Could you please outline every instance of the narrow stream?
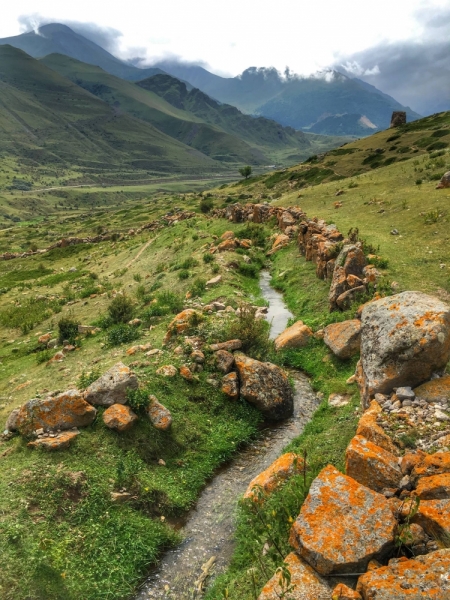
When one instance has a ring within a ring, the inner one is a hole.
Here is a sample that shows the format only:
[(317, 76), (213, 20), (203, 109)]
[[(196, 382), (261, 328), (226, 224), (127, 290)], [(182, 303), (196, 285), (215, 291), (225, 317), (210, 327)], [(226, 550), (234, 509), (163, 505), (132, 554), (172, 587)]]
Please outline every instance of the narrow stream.
[[(294, 416), (289, 419), (264, 430), (260, 439), (247, 447), (232, 461), (221, 469), (203, 491), (195, 507), (188, 516), (182, 531), (185, 540), (176, 548), (164, 554), (158, 568), (151, 574), (135, 597), (135, 600), (161, 599), (168, 600), (189, 600), (202, 597), (201, 593), (196, 592), (196, 583), (202, 574), (202, 566), (215, 556), (215, 563), (212, 578), (225, 570), (233, 553), (234, 543), (234, 529), (238, 498), (244, 493), (251, 480), (274, 461), (281, 453), (286, 444), (300, 434), (319, 404), (306, 376), (297, 371), (291, 374), (295, 381)], [(292, 315), (285, 306), (281, 295), (270, 287), (270, 273), (263, 271), (259, 280), (263, 296), (270, 304), (267, 318), (271, 324), (271, 331), (270, 335), (272, 339), (285, 329), (288, 320)]]

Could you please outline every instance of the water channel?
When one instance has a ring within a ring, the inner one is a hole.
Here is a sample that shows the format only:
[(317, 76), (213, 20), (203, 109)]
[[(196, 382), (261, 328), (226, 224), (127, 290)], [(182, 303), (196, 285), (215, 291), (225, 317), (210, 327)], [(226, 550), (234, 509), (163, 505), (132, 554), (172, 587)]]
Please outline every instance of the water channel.
[[(176, 548), (164, 554), (158, 567), (149, 577), (135, 597), (135, 600), (163, 599), (168, 600), (191, 600), (202, 596), (201, 592), (197, 592), (198, 582), (203, 573), (202, 567), (210, 561), (214, 566), (211, 573), (212, 578), (226, 569), (232, 554), (234, 545), (233, 539), (237, 500), (244, 492), (252, 479), (271, 464), (282, 452), (287, 443), (300, 434), (318, 406), (319, 402), (305, 375), (299, 372), (291, 373), (295, 382), (294, 415), (282, 423), (268, 426), (257, 441), (249, 445), (232, 461), (223, 467), (204, 489), (195, 507), (190, 513), (182, 530), (184, 541)], [(292, 316), (284, 304), (282, 295), (270, 286), (270, 273), (263, 271), (260, 278), (260, 285), (263, 296), (269, 303), (269, 310), (266, 318), (271, 324), (270, 337), (274, 338), (285, 329), (288, 321)]]

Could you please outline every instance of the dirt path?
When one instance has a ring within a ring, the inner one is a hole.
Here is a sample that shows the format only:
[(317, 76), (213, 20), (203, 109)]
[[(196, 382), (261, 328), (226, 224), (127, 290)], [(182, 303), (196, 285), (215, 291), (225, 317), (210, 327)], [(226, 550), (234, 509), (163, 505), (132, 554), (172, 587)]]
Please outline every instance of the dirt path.
[(128, 268), (137, 260), (153, 241), (154, 241), (160, 236), (155, 236), (155, 237), (146, 242), (136, 255), (126, 266), (126, 268)]

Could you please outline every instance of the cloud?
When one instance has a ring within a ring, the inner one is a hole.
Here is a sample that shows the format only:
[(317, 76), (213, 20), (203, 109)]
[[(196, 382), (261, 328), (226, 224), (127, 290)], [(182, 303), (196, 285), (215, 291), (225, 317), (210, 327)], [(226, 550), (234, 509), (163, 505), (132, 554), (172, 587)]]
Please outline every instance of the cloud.
[(373, 47), (349, 56), (339, 57), (334, 66), (349, 76), (358, 77), (391, 95), (403, 104), (407, 105), (423, 115), (450, 109), (450, 7), (438, 9), (434, 8), (432, 14), (424, 9), (417, 12), (416, 16), (423, 33), (418, 38), (402, 41), (381, 43)]

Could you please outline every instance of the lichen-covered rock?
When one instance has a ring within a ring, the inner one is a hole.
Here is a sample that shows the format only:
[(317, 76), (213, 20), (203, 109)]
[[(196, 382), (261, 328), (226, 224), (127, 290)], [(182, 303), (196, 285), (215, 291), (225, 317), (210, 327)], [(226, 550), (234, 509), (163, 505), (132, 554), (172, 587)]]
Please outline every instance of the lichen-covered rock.
[(230, 372), (234, 364), (235, 358), (234, 360), (234, 355), (229, 352), (225, 350), (218, 350), (214, 356), (218, 370), (225, 374)]
[(303, 472), (305, 465), (303, 458), (293, 452), (284, 454), (273, 462), (269, 467), (254, 478), (250, 483), (244, 495), (244, 499), (258, 500), (263, 496), (268, 496), (290, 477), (296, 474)]
[(71, 442), (79, 435), (79, 431), (66, 431), (58, 434), (53, 437), (42, 437), (28, 443), (27, 446), (31, 448), (42, 448), (47, 451), (55, 451), (65, 449), (69, 447)]
[(242, 346), (242, 341), (238, 339), (233, 339), (235, 340), (229, 340), (225, 342), (218, 343), (212, 344), (210, 346), (211, 351), (216, 352), (220, 350), (222, 350), (231, 351), (240, 349)]
[(362, 600), (361, 595), (356, 591), (350, 588), (346, 585), (340, 582), (334, 589), (331, 596), (331, 600)]
[(361, 345), (361, 375), (358, 381), (364, 402), (377, 393), (388, 394), (395, 388), (403, 386), (415, 386), (429, 379), (434, 371), (442, 369), (447, 363), (450, 357), (450, 307), (437, 299), (420, 292), (404, 292), (393, 296), (384, 298), (366, 305), (362, 312)]
[(229, 238), (231, 239), (227, 239), (220, 243), (217, 247), (218, 252), (232, 251), (236, 249), (237, 245), (237, 241), (235, 239)]
[(277, 351), (282, 349), (293, 348), (300, 348), (306, 346), (313, 335), (313, 331), (300, 320), (295, 323), (286, 329), (280, 334), (277, 337), (274, 341), (275, 347)]
[(85, 392), (85, 400), (91, 404), (103, 406), (110, 406), (113, 404), (125, 404), (127, 401), (127, 389), (136, 389), (138, 386), (138, 380), (135, 374), (126, 366), (121, 362), (119, 362), (108, 370), (108, 371), (88, 387)]
[(285, 247), (289, 244), (290, 240), (289, 236), (285, 234), (280, 234), (278, 235), (277, 235), (273, 242), (271, 250), (268, 254), (272, 254)]
[(209, 287), (216, 285), (222, 281), (222, 275), (217, 275), (206, 282), (206, 286)]
[(353, 479), (340, 473), (332, 465), (325, 467), (313, 482), (299, 515), (292, 527), (289, 541), (292, 547), (320, 573), (324, 575), (331, 574), (360, 572), (365, 570), (370, 560), (383, 558), (393, 547), (396, 522), (387, 501), (383, 496), (360, 484)]
[(162, 366), (156, 370), (156, 374), (166, 377), (173, 377), (177, 375), (178, 371), (176, 367), (172, 365), (164, 365)]
[(181, 377), (187, 381), (191, 382), (194, 381), (194, 376), (190, 368), (185, 365), (181, 365), (179, 372)]
[(240, 392), (242, 397), (255, 406), (268, 418), (274, 420), (281, 420), (290, 417), (293, 412), (293, 392), (286, 374), (277, 366), (271, 363), (264, 363), (250, 358), (239, 352), (234, 355), (240, 382)]
[(334, 354), (340, 358), (345, 359), (358, 354), (360, 346), (360, 335), (361, 325), (360, 320), (356, 319), (328, 325), (324, 330), (324, 342)]
[(150, 421), (155, 428), (164, 431), (168, 430), (171, 426), (172, 422), (172, 416), (170, 411), (163, 405), (159, 402), (155, 396), (151, 395), (149, 398), (150, 402), (147, 409), (147, 413)]
[[(316, 600), (329, 598), (331, 594), (332, 589), (328, 582), (315, 571), (312, 567), (294, 552), (286, 557), (284, 561), (287, 565), (290, 575), (290, 584), (293, 588), (286, 597), (286, 600)], [(278, 600), (283, 597), (284, 590), (280, 583), (280, 573), (277, 572), (268, 582), (264, 587), (259, 595), (258, 600)]]
[[(351, 275), (363, 280), (364, 276), (363, 271), (367, 263), (364, 253), (360, 245), (345, 245), (342, 249), (336, 260), (334, 267), (332, 280), (329, 293), (329, 299), (330, 311), (338, 310), (341, 306), (346, 306), (350, 299), (360, 292), (360, 286), (353, 286), (354, 280), (347, 278)], [(362, 292), (366, 286), (362, 286)], [(338, 304), (338, 298), (340, 299)]]
[(386, 488), (398, 488), (402, 479), (403, 475), (398, 465), (397, 457), (384, 449), (376, 445), (360, 435), (356, 435), (351, 441), (346, 451), (346, 474), (365, 486), (378, 492), (382, 492)]
[(227, 231), (225, 231), (220, 237), (221, 240), (233, 239), (235, 238), (235, 234), (233, 231), (229, 230)]
[(450, 499), (450, 473), (445, 473), (443, 474), (419, 478), (415, 492), (420, 499), (425, 500)]
[(222, 378), (222, 382), (221, 391), (233, 400), (237, 400), (239, 397), (239, 382), (237, 374), (233, 372), (226, 375)]
[(411, 472), (412, 479), (417, 479), (421, 477), (443, 474), (444, 473), (450, 473), (450, 452), (439, 452), (434, 454), (425, 454), (414, 466)]
[(450, 549), (443, 549), (410, 560), (403, 558), (390, 560), (388, 565), (364, 574), (358, 579), (357, 589), (365, 600), (444, 600), (450, 597), (450, 579), (447, 575), (450, 571)]
[(205, 356), (203, 352), (200, 350), (197, 349), (193, 350), (190, 356), (191, 359), (197, 364), (203, 364), (205, 361)]
[(17, 431), (18, 427), (17, 426), (17, 420), (20, 410), (20, 408), (15, 408), (17, 409), (13, 409), (7, 419), (5, 426), (5, 430), (10, 431), (8, 432), (13, 432)]
[(450, 499), (442, 499), (438, 500), (421, 500), (418, 508), (418, 512), (411, 518), (411, 521), (420, 525), (425, 531), (429, 535), (434, 538), (442, 541), (447, 544), (450, 537)]
[(365, 438), (380, 447), (393, 454), (398, 454), (398, 450), (392, 440), (377, 423), (377, 416), (383, 412), (377, 401), (373, 400), (370, 404), (369, 408), (362, 415), (358, 423), (356, 434)]
[(418, 401), (424, 400), (430, 403), (450, 399), (450, 375), (447, 374), (442, 377), (433, 379), (415, 388), (414, 391), (415, 396)]
[(102, 418), (107, 428), (122, 432), (128, 430), (134, 425), (138, 418), (136, 414), (131, 409), (131, 408), (122, 404), (113, 404), (103, 412)]
[(30, 400), (20, 407), (16, 422), (16, 428), (22, 435), (27, 435), (38, 429), (42, 429), (45, 431), (52, 431), (57, 429), (66, 430), (76, 427), (81, 427), (90, 425), (94, 421), (96, 414), (96, 409), (84, 400), (82, 393), (77, 390), (69, 390), (55, 396), (42, 399), (34, 399)]
[(201, 314), (197, 311), (193, 309), (186, 309), (176, 315), (169, 325), (167, 332), (164, 338), (164, 343), (168, 342), (174, 334), (178, 335), (182, 333), (187, 333), (190, 328), (198, 324), (203, 318)]

